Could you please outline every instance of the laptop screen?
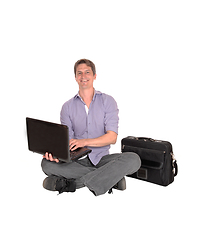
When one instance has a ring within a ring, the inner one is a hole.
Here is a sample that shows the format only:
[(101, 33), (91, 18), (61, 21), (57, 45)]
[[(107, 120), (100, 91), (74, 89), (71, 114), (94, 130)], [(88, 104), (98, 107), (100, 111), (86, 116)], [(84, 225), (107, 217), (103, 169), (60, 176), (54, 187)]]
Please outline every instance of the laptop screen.
[(56, 158), (64, 159), (65, 160), (69, 158), (69, 141), (68, 137), (69, 135), (68, 131), (68, 127), (64, 125), (47, 122), (30, 118), (26, 118), (27, 129), (28, 145), (30, 151), (36, 152), (41, 154), (45, 154), (47, 152), (52, 153), (55, 159)]

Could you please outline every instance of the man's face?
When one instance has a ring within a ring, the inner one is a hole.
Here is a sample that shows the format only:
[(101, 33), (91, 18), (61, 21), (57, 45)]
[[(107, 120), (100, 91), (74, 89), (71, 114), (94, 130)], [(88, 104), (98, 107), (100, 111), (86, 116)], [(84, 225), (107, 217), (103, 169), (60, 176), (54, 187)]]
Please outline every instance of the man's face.
[(76, 72), (76, 76), (75, 78), (78, 84), (80, 89), (84, 89), (93, 88), (93, 82), (96, 78), (96, 74), (94, 75), (93, 76), (93, 72), (91, 68), (92, 67), (90, 67), (83, 63), (84, 64), (79, 64), (77, 67)]

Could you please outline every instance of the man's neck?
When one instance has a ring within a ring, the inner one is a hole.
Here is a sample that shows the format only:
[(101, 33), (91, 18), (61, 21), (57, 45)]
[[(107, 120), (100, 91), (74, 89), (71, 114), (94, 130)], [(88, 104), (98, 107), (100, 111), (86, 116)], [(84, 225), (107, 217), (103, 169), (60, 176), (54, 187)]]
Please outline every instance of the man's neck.
[(91, 89), (81, 89), (79, 90), (79, 94), (80, 96), (87, 106), (89, 109), (89, 106), (93, 98), (95, 90), (94, 88), (89, 88)]

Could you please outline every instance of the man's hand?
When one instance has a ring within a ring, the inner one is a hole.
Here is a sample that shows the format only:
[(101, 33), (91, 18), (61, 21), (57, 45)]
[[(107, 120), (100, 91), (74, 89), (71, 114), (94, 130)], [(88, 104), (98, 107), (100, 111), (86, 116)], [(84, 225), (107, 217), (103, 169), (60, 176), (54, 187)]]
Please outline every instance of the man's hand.
[(87, 146), (86, 145), (86, 139), (72, 139), (69, 141), (69, 145), (70, 151), (73, 151), (77, 149), (78, 148)]
[(47, 158), (45, 159), (50, 161), (54, 162), (53, 161), (57, 163), (59, 162), (59, 160), (52, 157), (52, 154), (51, 154), (47, 152), (46, 152), (44, 156), (43, 154), (43, 158)]

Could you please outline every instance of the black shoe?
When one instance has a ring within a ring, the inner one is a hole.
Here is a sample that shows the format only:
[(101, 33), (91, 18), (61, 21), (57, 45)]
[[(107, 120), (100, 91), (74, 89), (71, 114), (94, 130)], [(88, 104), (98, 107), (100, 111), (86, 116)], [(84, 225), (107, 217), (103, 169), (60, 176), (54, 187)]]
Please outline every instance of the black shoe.
[(112, 190), (113, 188), (118, 190), (122, 190), (122, 191), (126, 189), (126, 181), (124, 176), (123, 178), (107, 192), (110, 194), (114, 192)]
[(122, 191), (126, 189), (126, 181), (124, 176), (113, 188), (118, 190), (122, 190)]
[(60, 194), (64, 192), (75, 192), (76, 190), (76, 186), (75, 179), (67, 179), (63, 177), (54, 176), (50, 176), (46, 178), (43, 183), (43, 187), (48, 190), (53, 191), (59, 191), (59, 195)]

